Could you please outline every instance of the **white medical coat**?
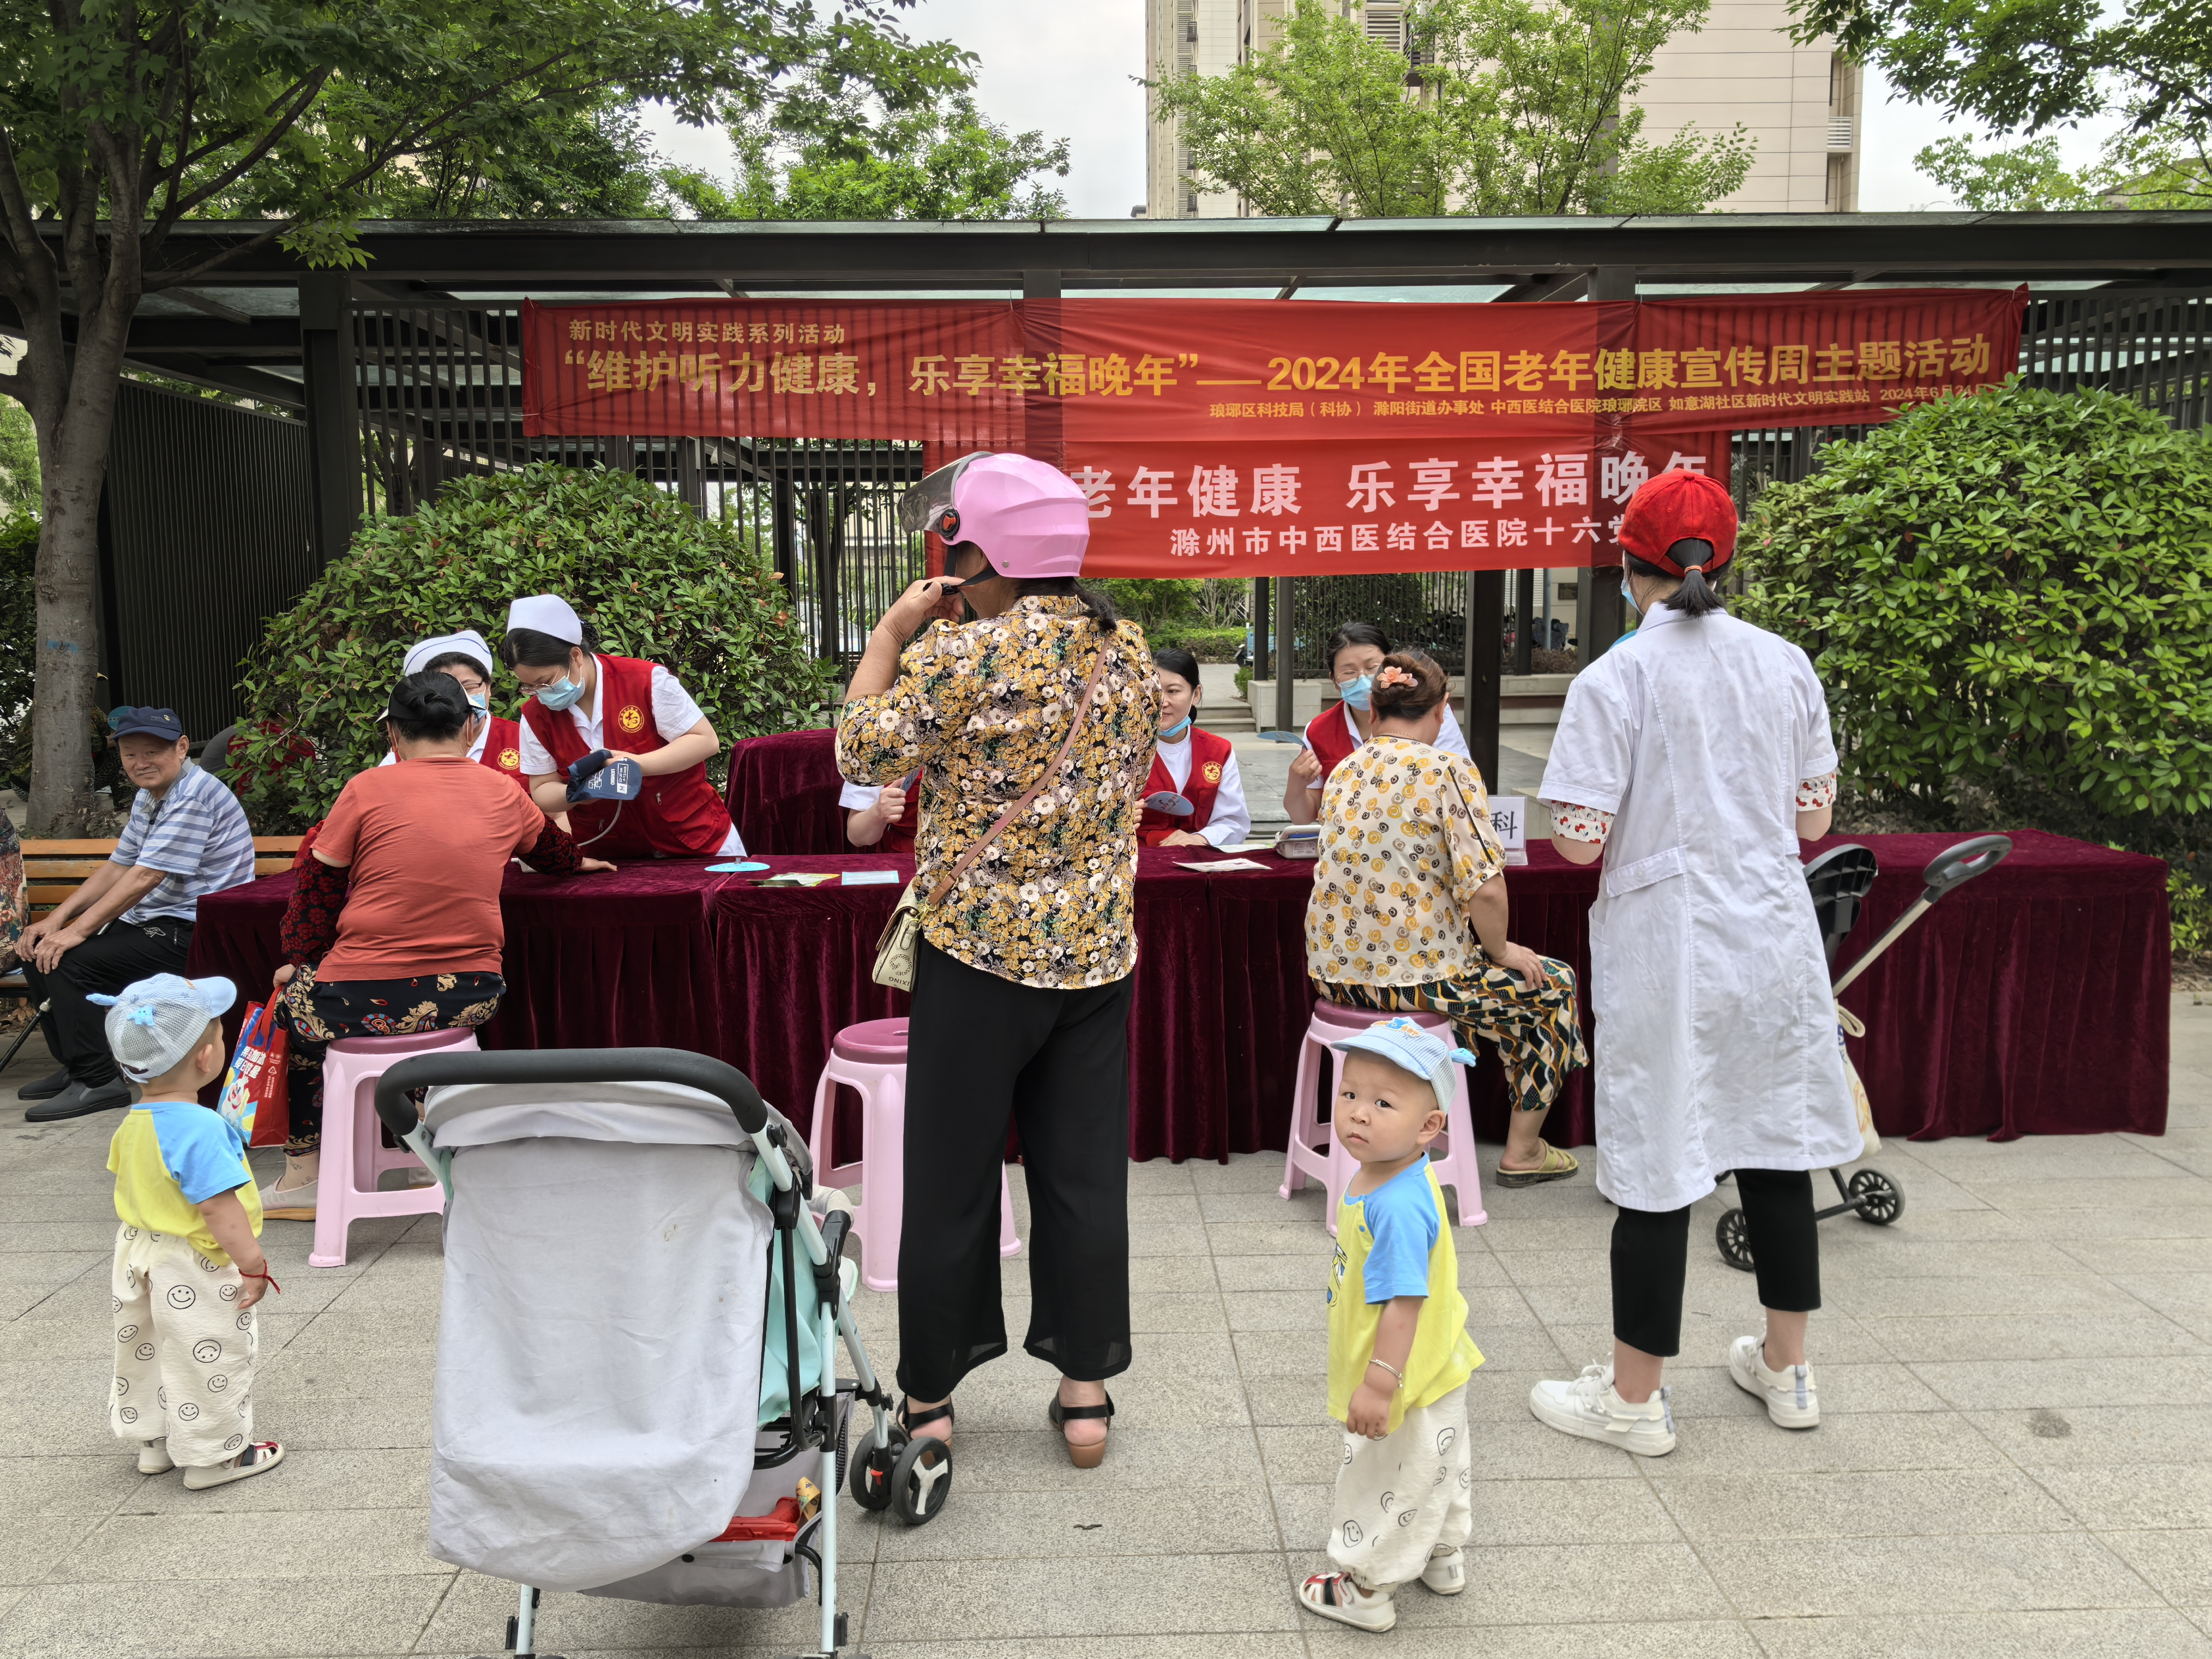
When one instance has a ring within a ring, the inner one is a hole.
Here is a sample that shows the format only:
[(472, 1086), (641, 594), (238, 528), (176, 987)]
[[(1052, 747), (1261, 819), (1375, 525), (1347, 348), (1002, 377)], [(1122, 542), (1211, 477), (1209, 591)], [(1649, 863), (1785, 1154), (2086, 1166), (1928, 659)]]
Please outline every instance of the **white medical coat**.
[(1860, 1157), (1863, 1145), (1839, 1050), (1830, 982), (1796, 830), (1796, 786), (1837, 767), (1823, 690), (1802, 649), (1723, 612), (1693, 619), (1662, 608), (1572, 682), (1539, 796), (1614, 813), (1590, 919), (1591, 975), (1587, 991), (1596, 1028), (1595, 1111), (1600, 1190), (1623, 1207), (1664, 1212), (1696, 1202), (1732, 1169), (1809, 1170), (1832, 1167)]

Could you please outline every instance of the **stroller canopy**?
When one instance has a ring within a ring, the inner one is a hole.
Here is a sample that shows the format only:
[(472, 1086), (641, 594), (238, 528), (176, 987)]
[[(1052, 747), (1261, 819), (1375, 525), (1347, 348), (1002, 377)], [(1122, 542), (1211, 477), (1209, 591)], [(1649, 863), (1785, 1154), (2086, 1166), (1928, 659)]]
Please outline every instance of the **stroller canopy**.
[(571, 1591), (610, 1583), (656, 1566), (720, 1533), (737, 1510), (752, 1474), (770, 1216), (747, 1189), (755, 1153), (727, 1105), (710, 1094), (671, 1083), (453, 1086), (432, 1091), (425, 1119), (438, 1148), (453, 1152), (434, 1414), (430, 1552), (439, 1559), (508, 1580)]

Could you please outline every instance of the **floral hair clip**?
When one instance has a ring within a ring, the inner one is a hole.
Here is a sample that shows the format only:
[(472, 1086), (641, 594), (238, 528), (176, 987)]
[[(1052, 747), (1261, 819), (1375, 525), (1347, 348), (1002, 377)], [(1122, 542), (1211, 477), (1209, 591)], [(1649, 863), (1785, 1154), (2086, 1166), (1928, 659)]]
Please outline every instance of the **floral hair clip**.
[(1397, 685), (1418, 685), (1418, 678), (1409, 672), (1395, 665), (1386, 665), (1376, 677), (1376, 684), (1378, 688)]

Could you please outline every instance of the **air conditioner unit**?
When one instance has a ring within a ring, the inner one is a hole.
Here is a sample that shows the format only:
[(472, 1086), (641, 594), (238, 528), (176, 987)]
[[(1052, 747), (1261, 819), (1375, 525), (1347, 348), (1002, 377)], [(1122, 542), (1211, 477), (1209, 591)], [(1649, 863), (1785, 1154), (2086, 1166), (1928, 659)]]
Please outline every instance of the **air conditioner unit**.
[(1826, 148), (1830, 152), (1848, 152), (1854, 148), (1854, 119), (1850, 117), (1832, 117), (1828, 124)]

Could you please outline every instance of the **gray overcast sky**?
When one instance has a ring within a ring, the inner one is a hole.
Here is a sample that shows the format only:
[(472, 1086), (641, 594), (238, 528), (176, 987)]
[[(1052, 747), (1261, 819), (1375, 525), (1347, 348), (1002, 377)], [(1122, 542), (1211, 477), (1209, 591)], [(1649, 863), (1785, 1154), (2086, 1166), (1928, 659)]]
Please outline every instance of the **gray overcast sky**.
[[(1072, 214), (1085, 217), (1125, 217), (1145, 195), (1143, 92), (1133, 78), (1143, 73), (1143, 0), (923, 0), (905, 15), (907, 32), (916, 38), (948, 38), (979, 56), (978, 101), (990, 118), (1016, 131), (1036, 130), (1072, 142), (1072, 172), (1060, 184)], [(1916, 172), (1911, 158), (1920, 148), (1955, 131), (1935, 111), (1888, 100), (1880, 76), (1869, 76), (1863, 118), (1862, 211), (1899, 211), (1952, 205), (1940, 186)], [(653, 123), (661, 149), (672, 158), (722, 174), (731, 170), (728, 149), (720, 134), (685, 129), (665, 118)], [(2117, 123), (2059, 135), (2069, 160), (2078, 165), (2093, 160), (2098, 143)]]

